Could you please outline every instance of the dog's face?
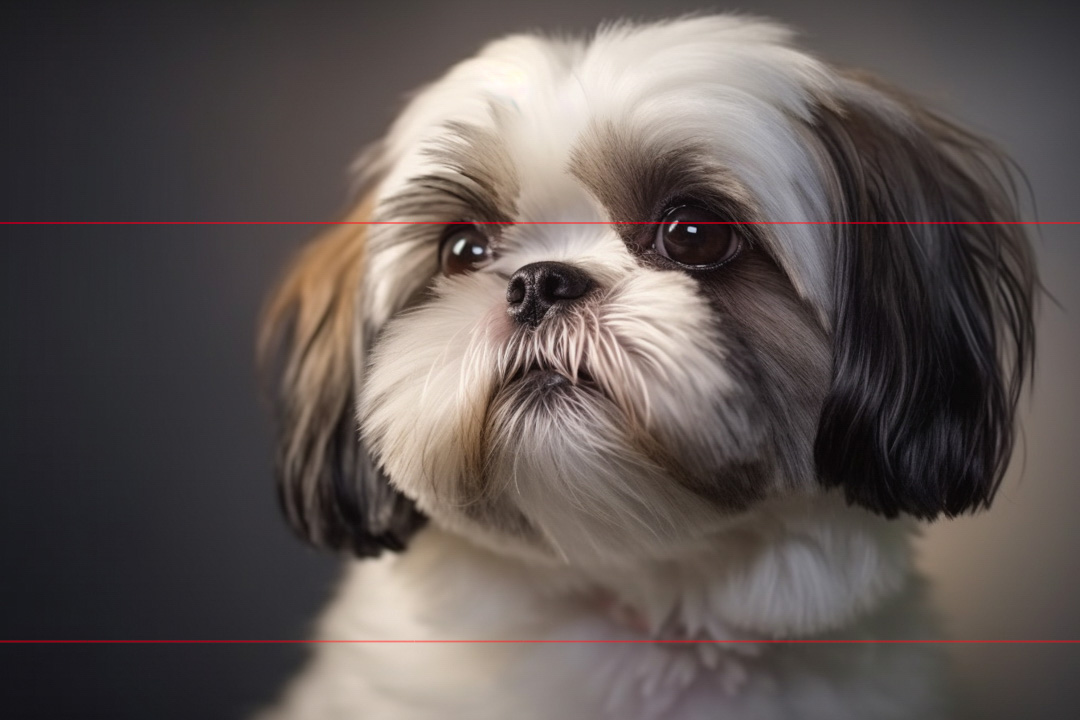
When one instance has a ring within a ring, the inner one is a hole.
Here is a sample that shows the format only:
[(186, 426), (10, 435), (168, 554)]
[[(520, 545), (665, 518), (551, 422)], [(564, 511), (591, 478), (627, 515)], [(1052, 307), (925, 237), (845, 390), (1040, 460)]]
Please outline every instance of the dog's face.
[(274, 301), (267, 331), (284, 339), (281, 387), (283, 501), (292, 520), (314, 541), (366, 554), (402, 544), (425, 516), (495, 547), (576, 562), (602, 562), (674, 554), (771, 497), (811, 494), (839, 485), (850, 500), (889, 516), (954, 514), (989, 503), (1010, 453), (1015, 400), (1030, 355), (1033, 272), (1026, 242), (1014, 226), (957, 222), (1013, 220), (1011, 200), (994, 175), (996, 156), (980, 141), (907, 101), (790, 48), (786, 32), (770, 25), (722, 16), (605, 30), (589, 43), (514, 37), (490, 46), (413, 99), (383, 142), (364, 159), (368, 191), (354, 219), (375, 225), (343, 226), (308, 249)]

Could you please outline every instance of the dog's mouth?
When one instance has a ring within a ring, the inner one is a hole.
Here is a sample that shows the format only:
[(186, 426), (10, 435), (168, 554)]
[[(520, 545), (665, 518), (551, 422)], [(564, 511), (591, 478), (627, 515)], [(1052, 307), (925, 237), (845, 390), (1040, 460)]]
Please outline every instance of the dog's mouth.
[(540, 362), (536, 361), (520, 368), (509, 377), (509, 384), (524, 383), (533, 384), (542, 388), (551, 388), (567, 386), (577, 386), (593, 388), (597, 387), (594, 379), (587, 369), (580, 367), (572, 374), (568, 374), (564, 369), (556, 369)]

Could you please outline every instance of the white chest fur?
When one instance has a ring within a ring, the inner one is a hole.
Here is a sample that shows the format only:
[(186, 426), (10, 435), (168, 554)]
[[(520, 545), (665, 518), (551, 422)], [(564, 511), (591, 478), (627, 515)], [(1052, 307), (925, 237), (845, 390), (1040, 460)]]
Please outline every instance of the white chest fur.
[[(833, 514), (825, 515), (819, 503), (811, 513), (790, 504), (760, 513), (752, 527), (733, 528), (712, 551), (627, 570), (529, 566), (491, 553), (433, 527), (420, 534), (405, 554), (351, 564), (336, 599), (319, 624), (321, 640), (487, 641), (481, 642), (319, 644), (306, 672), (294, 682), (274, 718), (624, 718), (930, 718), (942, 716), (943, 663), (935, 646), (912, 644), (795, 644), (749, 643), (745, 640), (805, 639), (906, 640), (937, 636), (926, 609), (922, 582), (910, 570), (910, 528), (836, 505)], [(663, 640), (741, 640), (735, 644), (577, 642)]]

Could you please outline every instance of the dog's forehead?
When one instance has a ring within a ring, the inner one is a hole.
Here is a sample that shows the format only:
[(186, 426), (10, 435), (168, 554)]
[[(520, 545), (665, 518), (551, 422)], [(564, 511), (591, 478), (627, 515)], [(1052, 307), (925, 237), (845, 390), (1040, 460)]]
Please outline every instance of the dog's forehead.
[(833, 75), (811, 57), (787, 46), (788, 31), (770, 24), (737, 17), (691, 19), (644, 26), (619, 25), (601, 29), (592, 40), (557, 39), (518, 34), (487, 45), (478, 55), (455, 66), (445, 76), (416, 96), (395, 124), (386, 142), (388, 154), (398, 160), (385, 182), (394, 187), (432, 164), (422, 149), (440, 141), (450, 123), (495, 128), (513, 151), (515, 163), (548, 188), (564, 174), (573, 149), (595, 125), (613, 122), (636, 125), (646, 133), (670, 133), (709, 138), (725, 125), (746, 134), (747, 118), (756, 110), (807, 117), (810, 99), (831, 89)]

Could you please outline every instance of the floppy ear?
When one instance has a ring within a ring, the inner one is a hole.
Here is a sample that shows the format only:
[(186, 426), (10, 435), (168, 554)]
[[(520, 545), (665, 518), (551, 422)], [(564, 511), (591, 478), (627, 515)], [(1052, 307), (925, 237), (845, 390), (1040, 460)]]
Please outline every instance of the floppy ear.
[[(391, 486), (360, 443), (356, 414), (357, 374), (362, 365), (359, 334), (360, 285), (363, 272), (366, 225), (342, 224), (334, 227), (303, 249), (270, 299), (261, 324), (259, 346), (260, 365), (272, 377), (274, 406), (279, 432), (276, 465), (279, 500), (290, 523), (301, 536), (319, 547), (350, 550), (358, 556), (376, 556), (384, 549), (401, 550), (411, 535), (425, 520), (411, 501)], [(349, 220), (367, 220), (369, 209), (363, 205)]]
[(1033, 355), (1033, 295), (1036, 279), (1029, 244), (1018, 219), (1008, 161), (995, 147), (905, 99), (861, 81), (852, 81), (852, 95), (832, 107), (821, 107), (812, 128), (822, 147), (835, 194), (835, 220), (869, 224), (836, 226), (834, 353), (831, 391), (826, 397), (815, 443), (815, 456), (820, 478), (826, 485), (842, 487), (848, 500), (892, 518), (902, 511), (927, 520), (990, 506), (1013, 448), (1015, 406)]

